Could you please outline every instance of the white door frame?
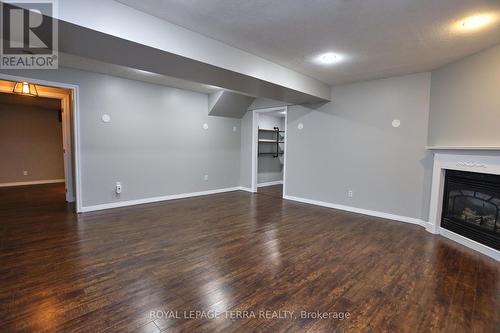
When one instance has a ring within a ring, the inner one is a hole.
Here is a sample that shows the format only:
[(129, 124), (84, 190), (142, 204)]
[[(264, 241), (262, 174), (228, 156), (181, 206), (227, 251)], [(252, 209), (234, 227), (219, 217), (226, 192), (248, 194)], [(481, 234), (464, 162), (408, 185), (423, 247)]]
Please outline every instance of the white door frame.
[(82, 205), (81, 188), (80, 141), (79, 120), (79, 87), (76, 85), (58, 82), (49, 81), (26, 77), (11, 75), (0, 73), (0, 80), (20, 82), (25, 81), (39, 85), (60, 88), (68, 89), (72, 91), (72, 101), (70, 96), (65, 96), (54, 94), (47, 94), (41, 97), (51, 97), (61, 99), (61, 106), (63, 111), (62, 120), (62, 124), (64, 156), (64, 166), (66, 193), (66, 200), (69, 202), (76, 202), (76, 212), (81, 212)]
[(285, 111), (285, 124), (284, 155), (283, 178), (283, 196), (285, 196), (286, 180), (286, 172), (287, 150), (288, 135), (287, 128), (288, 106), (282, 106), (280, 107), (276, 107), (252, 110), (253, 114), (252, 115), (252, 175), (251, 188), (252, 192), (257, 192), (258, 184), (258, 135), (259, 113), (265, 113), (279, 111)]

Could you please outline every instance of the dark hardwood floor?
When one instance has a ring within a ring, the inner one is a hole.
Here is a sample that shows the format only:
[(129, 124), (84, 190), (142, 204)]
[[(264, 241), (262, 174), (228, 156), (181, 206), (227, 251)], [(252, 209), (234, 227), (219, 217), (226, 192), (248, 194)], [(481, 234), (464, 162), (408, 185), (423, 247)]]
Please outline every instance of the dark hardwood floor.
[(271, 186), (259, 187), (257, 191), (258, 191), (258, 194), (266, 195), (274, 197), (281, 198), (283, 197), (283, 185), (275, 185)]
[[(64, 203), (64, 193), (61, 184), (19, 188), (0, 188), (0, 332), (352, 332), (500, 332), (500, 265), (491, 259), (443, 238), (429, 234), (417, 226), (287, 201), (270, 195), (235, 192), (77, 215), (71, 213), (72, 207)], [(184, 319), (183, 310), (215, 311), (219, 314), (227, 310), (255, 311), (256, 318), (227, 319), (223, 316), (213, 319)], [(349, 312), (349, 319), (306, 319), (300, 317), (300, 311)], [(295, 311), (293, 318), (258, 318), (265, 311)], [(166, 311), (178, 311), (179, 318), (164, 318), (174, 313)]]

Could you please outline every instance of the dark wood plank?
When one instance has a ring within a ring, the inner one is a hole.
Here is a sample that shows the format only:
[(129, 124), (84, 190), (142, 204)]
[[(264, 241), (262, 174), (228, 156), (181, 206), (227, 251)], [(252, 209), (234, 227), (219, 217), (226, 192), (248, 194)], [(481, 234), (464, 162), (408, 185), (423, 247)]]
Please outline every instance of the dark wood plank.
[(259, 187), (258, 190), (258, 194), (268, 195), (273, 197), (282, 198), (283, 194), (283, 185), (273, 185), (271, 186)]
[[(257, 194), (235, 192), (77, 215), (73, 213), (74, 207), (64, 202), (64, 190), (61, 184), (0, 189), (0, 332), (306, 332), (364, 332), (498, 332), (500, 328), (500, 265), (491, 259), (446, 239), (428, 233), (418, 226), (282, 200), (281, 186), (261, 188)], [(156, 318), (150, 313), (157, 310), (249, 311), (278, 310), (296, 311), (350, 312), (351, 318), (344, 320), (300, 318), (287, 319), (241, 318), (194, 319)]]

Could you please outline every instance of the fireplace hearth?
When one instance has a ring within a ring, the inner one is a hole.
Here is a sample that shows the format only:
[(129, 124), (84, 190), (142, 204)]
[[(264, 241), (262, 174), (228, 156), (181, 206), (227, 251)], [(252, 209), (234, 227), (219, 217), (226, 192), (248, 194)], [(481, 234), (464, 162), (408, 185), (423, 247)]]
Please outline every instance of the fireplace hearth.
[(500, 175), (493, 175), (480, 173), (451, 170), (446, 170), (445, 175), (445, 181), (441, 227), (500, 251)]

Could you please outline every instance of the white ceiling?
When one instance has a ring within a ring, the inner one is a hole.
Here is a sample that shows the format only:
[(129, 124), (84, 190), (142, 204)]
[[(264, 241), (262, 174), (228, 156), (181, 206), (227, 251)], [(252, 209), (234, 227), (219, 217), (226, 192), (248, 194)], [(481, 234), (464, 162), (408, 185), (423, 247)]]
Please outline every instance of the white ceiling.
[[(334, 84), (386, 77), (430, 70), (494, 45), (500, 43), (500, 0), (210, 0), (117, 0), (122, 3), (267, 59), (330, 84)], [(466, 33), (455, 28), (463, 18), (480, 13), (490, 13), (496, 15), (496, 20), (489, 27), (479, 31)], [(319, 54), (328, 51), (339, 53), (345, 57), (342, 61), (332, 66), (317, 65), (312, 59)]]

